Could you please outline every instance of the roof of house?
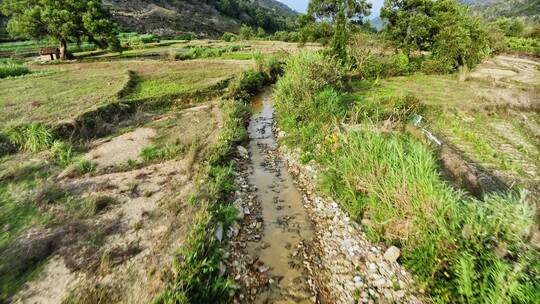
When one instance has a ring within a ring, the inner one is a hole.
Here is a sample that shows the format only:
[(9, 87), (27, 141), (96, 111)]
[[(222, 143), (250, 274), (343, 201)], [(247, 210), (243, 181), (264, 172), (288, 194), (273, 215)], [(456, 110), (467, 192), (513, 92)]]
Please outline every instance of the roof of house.
[(40, 51), (40, 55), (46, 55), (55, 54), (59, 53), (59, 49), (57, 48), (52, 47), (49, 47), (45, 48), (41, 48)]

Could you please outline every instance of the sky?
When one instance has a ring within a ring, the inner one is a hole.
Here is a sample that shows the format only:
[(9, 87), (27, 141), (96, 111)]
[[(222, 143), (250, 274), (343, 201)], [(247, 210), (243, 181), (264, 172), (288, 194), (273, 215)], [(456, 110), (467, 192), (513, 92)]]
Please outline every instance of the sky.
[[(286, 4), (290, 7), (299, 12), (306, 12), (307, 7), (310, 0), (277, 0)], [(367, 0), (370, 1), (373, 5), (372, 13), (370, 17), (370, 18), (375, 17), (379, 15), (380, 8), (381, 8), (384, 2), (384, 0)]]

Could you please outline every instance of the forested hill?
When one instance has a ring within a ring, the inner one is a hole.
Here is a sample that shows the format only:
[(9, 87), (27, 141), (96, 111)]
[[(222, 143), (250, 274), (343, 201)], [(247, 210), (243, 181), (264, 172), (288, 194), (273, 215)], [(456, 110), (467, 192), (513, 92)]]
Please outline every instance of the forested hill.
[(242, 24), (246, 24), (257, 27), (261, 27), (268, 31), (275, 31), (286, 27), (286, 18), (295, 14), (295, 12), (278, 1), (271, 0), (159, 0), (105, 0), (104, 4), (108, 5), (115, 18), (123, 26), (132, 31), (165, 35), (176, 35), (181, 33), (190, 32), (209, 36), (218, 35), (224, 32), (237, 32)]
[(489, 19), (494, 19), (500, 17), (522, 17), (539, 20), (540, 18), (540, 0), (460, 0), (462, 3), (471, 5), (474, 11), (475, 11)]
[[(275, 0), (103, 0), (103, 4), (109, 8), (115, 19), (122, 27), (122, 31), (134, 31), (142, 33), (152, 33), (173, 36), (189, 32), (204, 36), (215, 36), (227, 32), (238, 32), (241, 25), (245, 24), (256, 27), (261, 27), (270, 32), (286, 28), (289, 17), (296, 15), (297, 13), (282, 3)], [(5, 37), (3, 25), (6, 18), (0, 15), (0, 39)]]

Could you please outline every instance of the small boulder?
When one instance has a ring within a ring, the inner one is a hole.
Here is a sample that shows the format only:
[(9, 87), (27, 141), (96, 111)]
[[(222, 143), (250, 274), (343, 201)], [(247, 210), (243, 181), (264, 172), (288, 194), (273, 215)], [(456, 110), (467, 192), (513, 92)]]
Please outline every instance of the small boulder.
[(215, 235), (216, 239), (220, 242), (222, 242), (224, 234), (224, 228), (222, 223), (218, 223), (215, 233)]
[(384, 255), (385, 260), (386, 260), (391, 263), (397, 261), (401, 254), (400, 249), (394, 246), (390, 246), (392, 247), (388, 248)]
[(249, 156), (249, 152), (248, 151), (245, 147), (241, 146), (237, 146), (237, 150), (240, 155), (240, 156), (244, 157), (248, 157)]

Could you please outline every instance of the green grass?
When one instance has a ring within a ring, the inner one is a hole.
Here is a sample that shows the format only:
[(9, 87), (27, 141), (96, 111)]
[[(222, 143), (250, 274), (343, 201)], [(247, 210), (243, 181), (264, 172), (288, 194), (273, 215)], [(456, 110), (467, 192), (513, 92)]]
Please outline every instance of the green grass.
[(17, 64), (9, 63), (0, 63), (0, 79), (3, 78), (18, 76), (19, 76), (31, 73), (27, 66)]
[[(526, 172), (529, 165), (536, 165), (539, 152), (536, 141), (533, 137), (522, 134), (518, 129), (506, 128), (506, 134), (530, 142), (535, 149), (528, 151), (521, 149), (500, 136), (501, 132), (493, 127), (492, 124), (502, 123), (511, 124), (521, 121), (521, 117), (510, 114), (485, 112), (482, 107), (490, 103), (477, 97), (475, 91), (489, 89), (489, 84), (476, 82), (459, 82), (456, 75), (428, 75), (418, 74), (404, 77), (395, 77), (377, 81), (356, 81), (352, 83), (353, 93), (346, 97), (355, 100), (362, 100), (368, 104), (378, 104), (382, 99), (392, 96), (404, 96), (408, 94), (413, 94), (421, 100), (427, 107), (425, 114), (427, 120), (428, 128), (464, 151), (469, 158), (491, 169), (499, 171), (511, 176), (518, 174), (523, 177), (535, 178)], [(503, 144), (511, 144), (515, 148), (511, 150), (501, 150)]]
[[(441, 178), (436, 153), (426, 144), (403, 131), (408, 116), (421, 111), (417, 100), (403, 95), (421, 84), (399, 78), (405, 89), (396, 97), (390, 98), (393, 88), (375, 87), (374, 91), (368, 91), (372, 84), (358, 84), (364, 89), (360, 93), (350, 94), (339, 89), (340, 82), (327, 83), (329, 77), (320, 77), (328, 73), (335, 74), (335, 66), (322, 64), (326, 59), (319, 56), (300, 53), (289, 60), (285, 75), (279, 80), (274, 93), (278, 124), (288, 135), (284, 142), (293, 148), (301, 148), (304, 160), (314, 159), (323, 167), (319, 190), (335, 197), (354, 220), (370, 219), (364, 228), (371, 240), (397, 245), (402, 248), (401, 262), (418, 277), (418, 283), (426, 287), (434, 303), (480, 303), (486, 301), (493, 303), (536, 303), (540, 289), (538, 253), (527, 245), (528, 230), (533, 226), (534, 211), (524, 198), (511, 195), (489, 196), (480, 202), (457, 191)], [(431, 89), (430, 94), (434, 96), (447, 90), (446, 79), (442, 78), (439, 83), (426, 83)], [(348, 131), (339, 128), (341, 120), (354, 124)], [(412, 80), (423, 78), (413, 75)], [(463, 104), (458, 99), (455, 104)]]
[(143, 62), (139, 63), (139, 67), (135, 69), (140, 78), (138, 83), (127, 98), (130, 99), (152, 99), (192, 92), (210, 87), (217, 84), (221, 81), (228, 79), (252, 66), (250, 62), (239, 64), (235, 62), (212, 60), (193, 60), (184, 62), (157, 62), (151, 63)]
[(9, 124), (40, 123), (53, 124), (73, 118), (89, 110), (114, 100), (119, 91), (125, 86), (129, 79), (127, 69), (120, 67), (110, 67), (97, 64), (83, 68), (75, 65), (47, 67), (55, 72), (40, 76), (40, 74), (0, 80), (0, 106), (4, 114), (0, 118), (0, 130)]

